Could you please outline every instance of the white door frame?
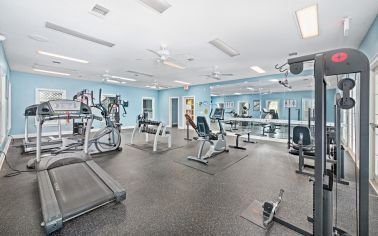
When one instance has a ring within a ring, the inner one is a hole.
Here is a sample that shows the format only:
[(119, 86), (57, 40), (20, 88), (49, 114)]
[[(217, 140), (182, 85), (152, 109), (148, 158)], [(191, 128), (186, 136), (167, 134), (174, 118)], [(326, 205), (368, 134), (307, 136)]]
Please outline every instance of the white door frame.
[[(184, 129), (186, 128), (185, 125), (186, 127), (185, 123), (186, 125), (185, 118), (185, 110), (186, 110), (185, 108), (186, 102), (185, 102), (187, 98), (192, 98), (194, 102), (194, 115), (193, 113), (194, 122), (196, 122), (196, 100), (194, 95), (190, 95), (186, 96), (182, 96), (182, 112), (181, 110), (182, 115), (182, 119), (181, 126), (178, 127), (182, 129)], [(191, 128), (193, 127), (189, 126), (190, 129), (193, 129)]]
[(238, 101), (237, 108), (237, 114), (240, 115), (242, 114), (239, 114), (240, 110), (240, 103), (248, 103), (248, 101)]
[(172, 127), (172, 101), (173, 99), (177, 99), (178, 100), (177, 107), (178, 124), (177, 124), (179, 127), (179, 114), (180, 108), (179, 110), (180, 105), (179, 104), (180, 98), (177, 96), (173, 96), (175, 97), (169, 97), (168, 101), (169, 105), (169, 120), (168, 127)]
[[(378, 114), (377, 108), (378, 104), (377, 105), (378, 84), (376, 84), (378, 77), (378, 54), (376, 54), (370, 65), (370, 72), (371, 76), (370, 81), (370, 109), (369, 107), (370, 113), (369, 122), (374, 124), (378, 124), (378, 120), (375, 115)], [(371, 127), (371, 131), (369, 136), (370, 142), (369, 141), (370, 151), (370, 174), (370, 179), (374, 179), (376, 184), (373, 184), (374, 187), (377, 187), (378, 177), (378, 147), (376, 147), (378, 140), (378, 128)]]
[(155, 118), (155, 98), (153, 97), (142, 97), (141, 100), (141, 114), (143, 114), (143, 100), (152, 100), (152, 111), (153, 109), (152, 116), (154, 116), (150, 118), (149, 116), (150, 121), (151, 120), (154, 120)]

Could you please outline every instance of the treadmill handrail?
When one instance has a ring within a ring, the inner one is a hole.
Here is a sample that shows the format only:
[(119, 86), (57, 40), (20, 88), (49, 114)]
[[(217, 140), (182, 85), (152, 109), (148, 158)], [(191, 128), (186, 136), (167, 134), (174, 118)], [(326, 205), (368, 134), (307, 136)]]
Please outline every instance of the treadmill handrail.
[(45, 116), (40, 117), (40, 122), (46, 121), (49, 120), (54, 120), (71, 119), (81, 119), (79, 118), (88, 119), (93, 119), (101, 121), (102, 119), (103, 118), (92, 114), (87, 115), (89, 114), (83, 115), (85, 114), (61, 114), (63, 115)]

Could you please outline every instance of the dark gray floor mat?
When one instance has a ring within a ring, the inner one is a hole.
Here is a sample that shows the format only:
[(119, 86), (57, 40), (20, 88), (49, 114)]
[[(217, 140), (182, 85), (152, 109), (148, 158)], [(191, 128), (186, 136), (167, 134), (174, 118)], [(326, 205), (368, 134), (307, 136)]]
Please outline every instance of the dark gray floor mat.
[(172, 150), (178, 149), (184, 147), (184, 145), (177, 145), (171, 144), (173, 145), (169, 148), (167, 144), (168, 143), (160, 143), (158, 144), (156, 152), (153, 151), (153, 143), (135, 144), (131, 144), (129, 143), (125, 145), (135, 148), (136, 148), (140, 150), (148, 152), (152, 154), (155, 153), (161, 153), (166, 152)]
[(214, 175), (229, 167), (243, 159), (249, 155), (244, 152), (239, 150), (238, 152), (234, 151), (226, 152), (219, 154), (213, 157), (206, 159), (208, 160), (208, 164), (206, 165), (202, 163), (195, 161), (187, 159), (187, 157), (183, 157), (175, 159), (175, 162), (193, 168), (211, 175)]

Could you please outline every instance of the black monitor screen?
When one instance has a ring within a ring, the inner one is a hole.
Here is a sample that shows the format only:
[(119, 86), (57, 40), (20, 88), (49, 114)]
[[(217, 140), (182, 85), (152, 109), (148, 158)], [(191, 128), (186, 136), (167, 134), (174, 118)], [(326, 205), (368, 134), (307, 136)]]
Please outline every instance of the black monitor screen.
[(212, 118), (214, 119), (218, 119), (223, 120), (224, 118), (224, 109), (220, 108), (216, 108), (213, 114)]

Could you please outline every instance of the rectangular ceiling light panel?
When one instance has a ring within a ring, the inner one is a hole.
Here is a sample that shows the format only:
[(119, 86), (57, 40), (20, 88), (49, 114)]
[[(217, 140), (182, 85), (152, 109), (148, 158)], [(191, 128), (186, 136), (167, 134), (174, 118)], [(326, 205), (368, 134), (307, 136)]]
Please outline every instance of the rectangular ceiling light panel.
[(69, 76), (71, 75), (68, 73), (59, 72), (55, 71), (46, 70), (34, 68), (33, 67), (33, 71), (45, 73), (58, 75)]
[(45, 27), (59, 32), (63, 33), (79, 38), (96, 43), (104, 46), (113, 47), (115, 44), (99, 39), (82, 33), (66, 28), (49, 22), (46, 22)]
[(41, 50), (37, 51), (38, 54), (43, 55), (44, 55), (56, 58), (72, 61), (85, 64), (90, 63), (86, 60), (84, 60), (71, 57), (61, 55), (47, 52), (43, 51), (39, 51)]
[(171, 67), (179, 69), (184, 69), (187, 67), (182, 66), (170, 61), (165, 60), (164, 62), (163, 60), (163, 64), (164, 64)]
[(166, 1), (164, 0), (140, 0), (143, 4), (151, 8), (159, 13), (163, 13), (165, 11), (172, 6)]
[(316, 3), (315, 5), (310, 6), (297, 11), (296, 12), (296, 16), (301, 33), (303, 39), (309, 38), (311, 37), (318, 36), (319, 34), (318, 12), (318, 7)]
[(260, 73), (265, 73), (267, 72), (258, 66), (251, 66), (250, 68), (256, 72), (262, 74)]
[(129, 81), (134, 81), (132, 82), (137, 81), (135, 79), (122, 77), (120, 76), (111, 75), (110, 77), (115, 79), (119, 79)]
[(231, 57), (232, 57), (236, 56), (241, 54), (230, 46), (226, 44), (226, 43), (219, 39), (215, 39), (209, 42), (211, 44), (223, 52)]
[(176, 80), (174, 80), (174, 82), (186, 85), (191, 85), (189, 84), (191, 83), (182, 81)]

